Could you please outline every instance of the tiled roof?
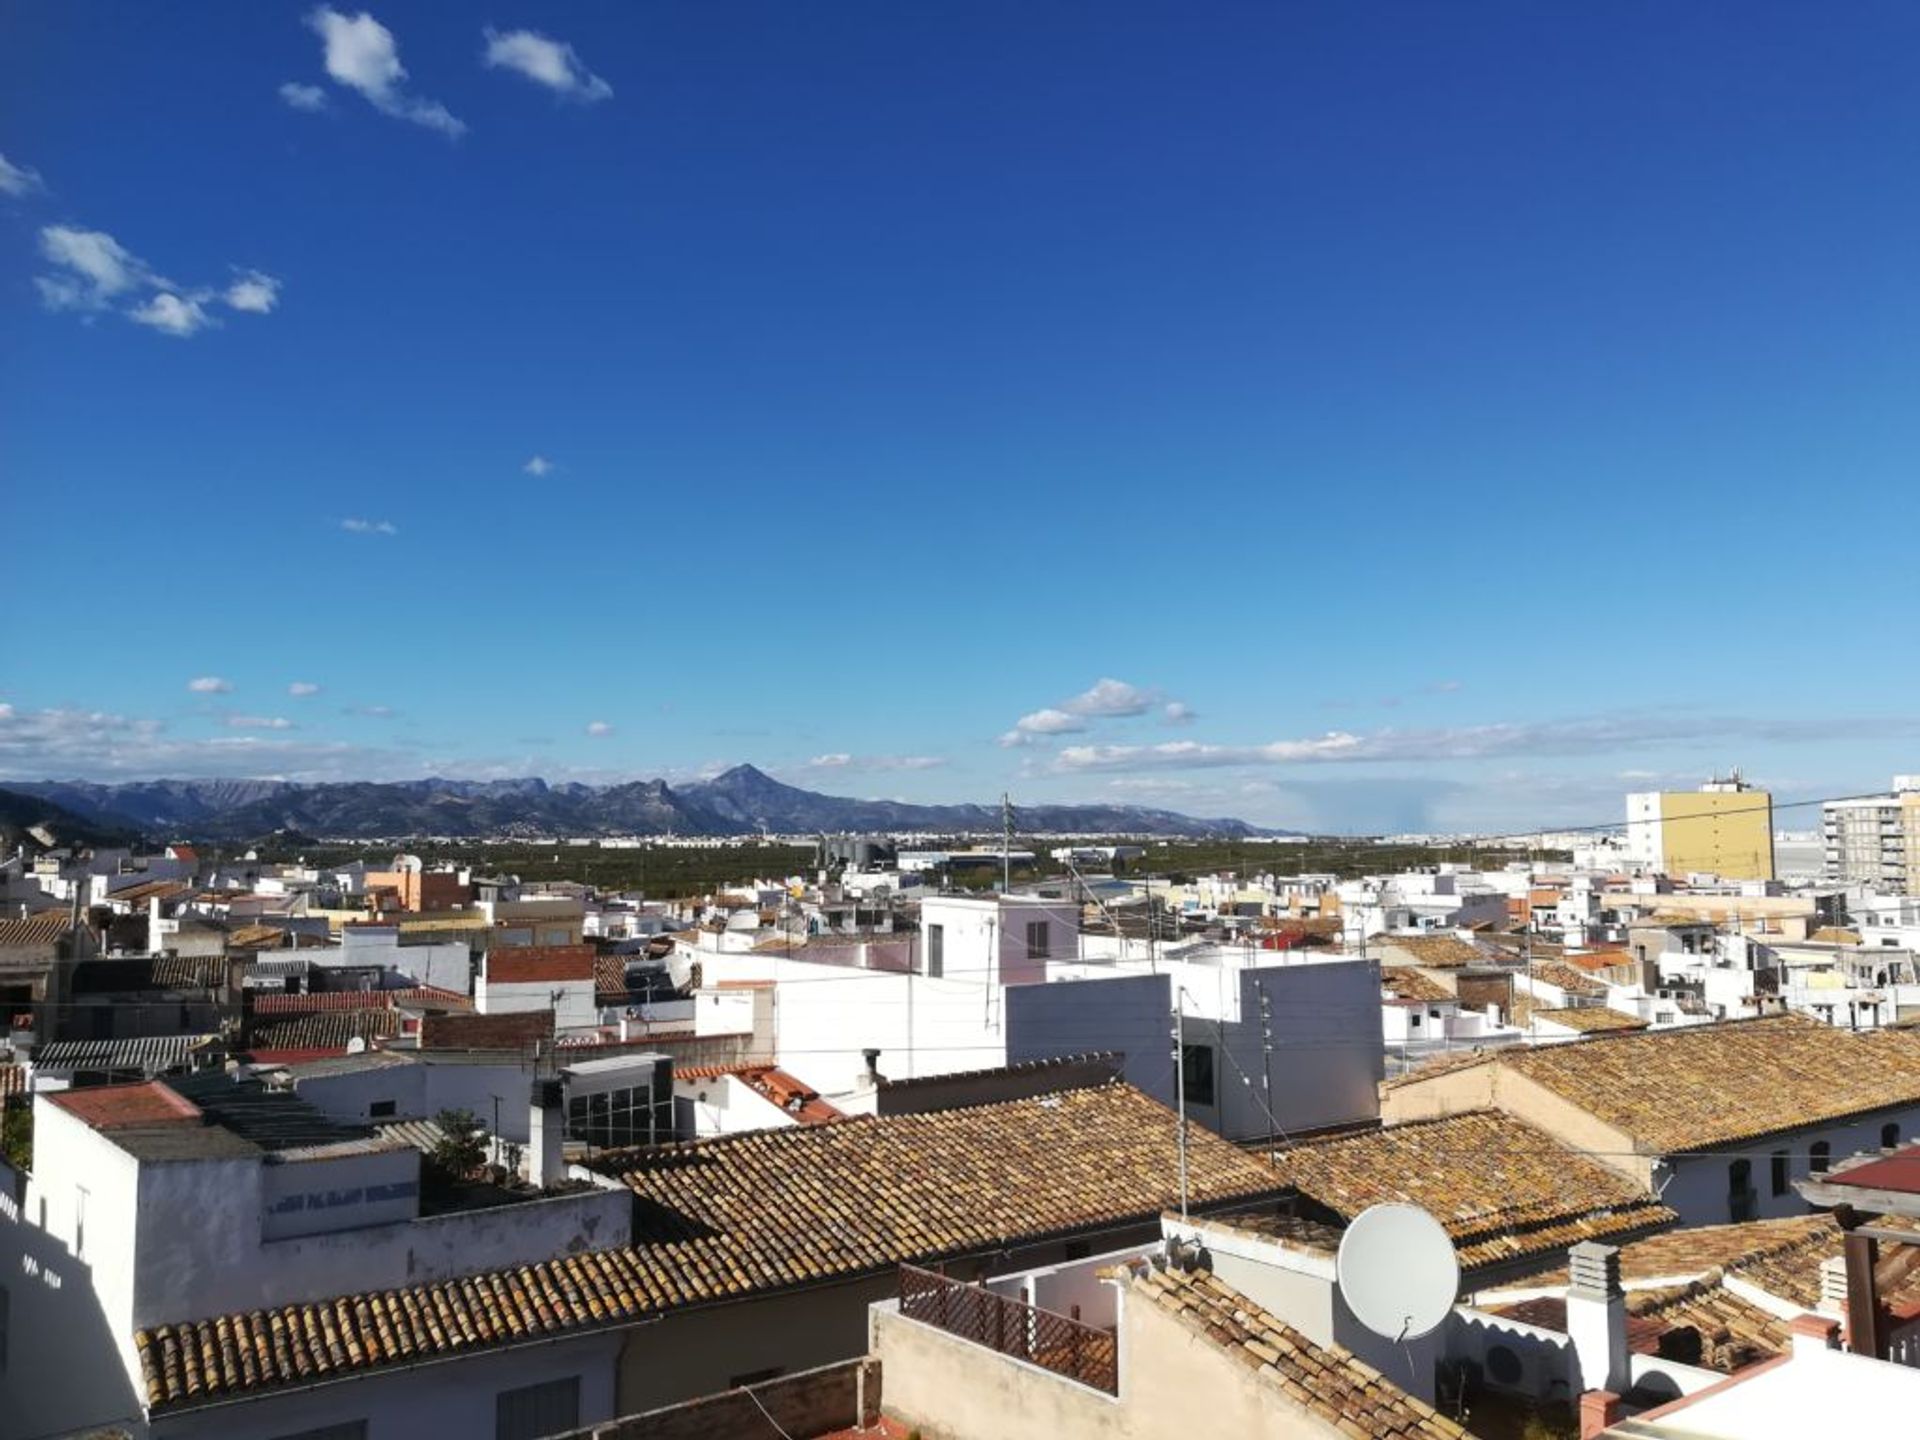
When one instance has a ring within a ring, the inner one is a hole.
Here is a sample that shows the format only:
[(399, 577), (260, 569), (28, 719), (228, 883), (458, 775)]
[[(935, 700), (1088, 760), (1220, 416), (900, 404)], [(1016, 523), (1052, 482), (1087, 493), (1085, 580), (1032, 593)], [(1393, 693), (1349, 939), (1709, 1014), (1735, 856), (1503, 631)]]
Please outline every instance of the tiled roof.
[(1450, 1072), (1489, 1062), (1494, 1058), (1494, 1051), (1476, 1046), (1469, 1046), (1456, 1051), (1442, 1052), (1420, 1060), (1411, 1070), (1401, 1074), (1387, 1077), (1382, 1083), (1382, 1089), (1390, 1091), (1405, 1085)]
[(1849, 928), (1828, 926), (1817, 929), (1809, 936), (1811, 942), (1841, 945), (1861, 945), (1862, 937), (1858, 931)]
[(1469, 1433), (1338, 1345), (1321, 1347), (1204, 1270), (1151, 1269), (1131, 1282), (1126, 1296), (1151, 1304), (1177, 1318), (1184, 1327), (1230, 1353), (1253, 1369), (1259, 1380), (1276, 1388), (1285, 1398), (1347, 1434), (1367, 1440), (1458, 1440)]
[(627, 956), (616, 954), (603, 954), (594, 956), (594, 974), (596, 997), (604, 997), (608, 1000), (622, 1000), (629, 992), (626, 975)]
[(1579, 968), (1563, 961), (1550, 961), (1531, 965), (1526, 973), (1531, 978), (1556, 987), (1573, 996), (1598, 999), (1606, 997), (1607, 987), (1593, 979)]
[(1458, 968), (1492, 963), (1487, 955), (1474, 944), (1451, 935), (1402, 936), (1389, 934), (1377, 937), (1377, 943), (1383, 951), (1399, 952), (1416, 965), (1431, 968)]
[(152, 977), (155, 985), (164, 988), (193, 989), (214, 989), (225, 985), (227, 977), (227, 962), (223, 956), (196, 956), (164, 955), (152, 958)]
[[(1633, 1352), (1731, 1374), (1787, 1350), (1790, 1322), (1728, 1289), (1717, 1277), (1663, 1287), (1630, 1291), (1626, 1298), (1628, 1343)], [(1565, 1297), (1541, 1297), (1496, 1307), (1493, 1314), (1564, 1333), (1567, 1328)]]
[[(768, 1131), (606, 1157), (643, 1199), (632, 1245), (432, 1284), (154, 1327), (135, 1335), (149, 1405), (155, 1412), (442, 1355), (636, 1321), (665, 1311), (1006, 1247), (1048, 1236), (1150, 1221), (1171, 1200), (1177, 1164), (1174, 1116), (1131, 1086), (1116, 1085), (963, 1110)], [(1272, 1169), (1197, 1127), (1189, 1142), (1190, 1196), (1201, 1205), (1277, 1194)]]
[(200, 1109), (157, 1080), (143, 1083), (86, 1087), (55, 1092), (49, 1095), (50, 1101), (97, 1131), (200, 1119)]
[(280, 1050), (343, 1049), (355, 1038), (370, 1040), (390, 1037), (401, 1033), (401, 1019), (392, 1008), (356, 1008), (311, 1013), (254, 1027), (248, 1045), (249, 1049)]
[(1416, 969), (1408, 967), (1383, 966), (1381, 970), (1382, 985), (1398, 999), (1421, 1002), (1449, 1001), (1457, 998), (1454, 994), (1429, 976)]
[(70, 915), (65, 911), (50, 910), (22, 918), (0, 921), (0, 949), (34, 947), (54, 944), (66, 936), (71, 927)]
[(238, 926), (228, 934), (227, 950), (253, 950), (284, 947), (287, 943), (288, 931), (280, 927), (256, 924)]
[(1647, 1029), (1647, 1022), (1604, 1005), (1569, 1007), (1551, 1007), (1542, 1005), (1525, 994), (1516, 993), (1513, 999), (1513, 1023), (1526, 1028), (1536, 1021), (1552, 1024), (1583, 1033), (1591, 1033)]
[(560, 981), (595, 980), (595, 948), (588, 944), (577, 945), (510, 947), (495, 948), (488, 953), (484, 973), (487, 984), (542, 983)]
[(1427, 1208), (1453, 1238), (1463, 1271), (1469, 1272), (1540, 1253), (1562, 1251), (1579, 1240), (1616, 1238), (1664, 1226), (1678, 1218), (1630, 1180), (1560, 1144), (1545, 1132), (1493, 1110), (1481, 1110), (1296, 1145), (1273, 1155), (1275, 1167), (1309, 1199), (1346, 1222), (1377, 1203), (1404, 1202)]
[(211, 1033), (129, 1038), (44, 1042), (35, 1047), (33, 1058), (36, 1067), (48, 1070), (104, 1069), (109, 1070), (140, 1069), (152, 1075), (186, 1064), (194, 1051), (213, 1043), (218, 1037)]
[(416, 986), (398, 989), (358, 991), (311, 991), (299, 993), (254, 992), (252, 1008), (256, 1015), (288, 1016), (337, 1010), (372, 1009), (390, 1009), (400, 1005), (415, 1007), (438, 1007), (465, 1012), (472, 1009), (471, 999), (456, 992), (433, 986)]
[(1493, 1061), (1526, 1076), (1628, 1135), (1654, 1154), (1714, 1146), (1896, 1105), (1920, 1103), (1920, 1039), (1902, 1034), (1858, 1035), (1803, 1016), (1784, 1016), (1597, 1037), (1574, 1043), (1501, 1053)]

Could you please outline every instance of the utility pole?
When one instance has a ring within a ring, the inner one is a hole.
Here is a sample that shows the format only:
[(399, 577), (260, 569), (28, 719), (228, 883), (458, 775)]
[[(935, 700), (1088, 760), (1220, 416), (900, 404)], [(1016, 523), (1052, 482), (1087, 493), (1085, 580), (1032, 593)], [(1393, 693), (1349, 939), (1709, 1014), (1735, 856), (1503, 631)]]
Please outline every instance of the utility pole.
[(1002, 802), (1003, 838), (1003, 895), (1010, 890), (1011, 852), (1014, 830), (1014, 815), (1009, 793), (1003, 792)]
[(1171, 1050), (1176, 1081), (1178, 1174), (1181, 1219), (1184, 1223), (1188, 1218), (1188, 1170), (1187, 1123), (1184, 1075), (1183, 1019), (1184, 991), (1176, 985), (1171, 1035)]

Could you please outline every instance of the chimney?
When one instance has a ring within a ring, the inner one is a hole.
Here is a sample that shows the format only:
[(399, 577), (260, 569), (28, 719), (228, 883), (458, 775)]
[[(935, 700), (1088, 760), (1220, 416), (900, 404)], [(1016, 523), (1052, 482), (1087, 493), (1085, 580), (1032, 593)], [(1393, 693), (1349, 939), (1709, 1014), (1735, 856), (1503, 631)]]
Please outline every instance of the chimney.
[(1581, 1394), (1579, 1405), (1579, 1432), (1582, 1440), (1594, 1440), (1622, 1418), (1623, 1408), (1621, 1397), (1609, 1391), (1592, 1390)]
[(1585, 1391), (1607, 1391), (1618, 1397), (1632, 1388), (1626, 1322), (1626, 1305), (1620, 1278), (1619, 1248), (1587, 1241), (1573, 1246), (1569, 1252), (1571, 1282), (1566, 1299), (1566, 1328), (1579, 1363), (1581, 1388)]
[(862, 1051), (866, 1068), (860, 1082), (867, 1088), (877, 1088), (883, 1078), (878, 1070), (878, 1061), (882, 1051), (877, 1048), (867, 1048)]
[(564, 1157), (565, 1089), (563, 1081), (557, 1078), (536, 1079), (532, 1085), (530, 1111), (530, 1141), (528, 1149), (528, 1179), (534, 1186), (545, 1187), (566, 1179), (566, 1165)]
[(1811, 1354), (1839, 1349), (1840, 1322), (1820, 1315), (1802, 1313), (1789, 1324), (1793, 1359), (1800, 1360)]

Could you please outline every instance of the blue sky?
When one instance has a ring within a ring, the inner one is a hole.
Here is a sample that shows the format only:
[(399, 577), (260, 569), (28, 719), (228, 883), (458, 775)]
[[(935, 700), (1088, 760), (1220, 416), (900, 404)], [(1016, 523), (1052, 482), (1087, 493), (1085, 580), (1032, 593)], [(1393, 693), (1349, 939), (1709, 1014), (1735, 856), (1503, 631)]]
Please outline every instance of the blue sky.
[(817, 789), (921, 798), (1121, 799), (1322, 829), (1609, 821), (1625, 791), (1734, 765), (1797, 797), (1869, 789), (1920, 763), (1920, 679), (1911, 662), (1920, 356), (1919, 12), (1909, 5), (1805, 6), (742, 4), (531, 6), (106, 5), (13, 3), (0, 23), (0, 427), (11, 617), (0, 650), (0, 775), (685, 776), (741, 759)]

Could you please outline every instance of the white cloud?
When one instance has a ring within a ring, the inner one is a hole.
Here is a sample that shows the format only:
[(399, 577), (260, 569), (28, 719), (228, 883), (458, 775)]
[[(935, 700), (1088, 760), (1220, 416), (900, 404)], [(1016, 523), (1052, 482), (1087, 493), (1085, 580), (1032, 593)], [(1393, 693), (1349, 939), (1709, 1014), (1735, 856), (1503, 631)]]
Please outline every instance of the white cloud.
[(1427, 688), (1431, 693), (1440, 694), (1448, 694), (1460, 692), (1464, 687), (1462, 682), (1456, 679), (1443, 679), (1431, 683)]
[(384, 719), (394, 718), (398, 712), (392, 706), (384, 704), (365, 704), (346, 708), (342, 713), (369, 718)]
[(245, 270), (238, 273), (221, 297), (228, 306), (239, 311), (258, 314), (269, 314), (276, 306), (282, 281), (259, 270)]
[[(39, 245), (44, 258), (62, 269), (36, 278), (36, 285), (48, 309), (95, 313), (126, 302), (124, 313), (129, 320), (165, 334), (185, 338), (218, 323), (206, 308), (215, 293), (207, 288), (186, 289), (161, 276), (107, 232), (60, 225), (43, 227)], [(267, 314), (274, 306), (281, 282), (261, 271), (243, 270), (221, 298), (233, 309)]]
[(586, 734), (596, 738), (610, 736), (614, 731), (614, 726), (608, 722), (596, 720), (587, 724), (585, 728)]
[(306, 698), (320, 693), (323, 687), (315, 682), (297, 681), (290, 683), (287, 687), (287, 692), (290, 696), (298, 698)]
[(606, 81), (588, 71), (571, 45), (528, 30), (500, 33), (489, 28), (484, 32), (488, 43), (483, 59), (486, 67), (510, 69), (566, 98), (588, 103), (608, 99), (614, 93)]
[(206, 312), (201, 298), (193, 296), (183, 296), (164, 290), (155, 293), (144, 302), (128, 310), (127, 316), (135, 322), (179, 338), (190, 337), (215, 322)]
[(278, 94), (285, 104), (294, 109), (307, 112), (316, 112), (325, 109), (327, 102), (326, 92), (319, 86), (290, 81), (278, 86)]
[(1059, 708), (1045, 708), (1020, 717), (1013, 728), (998, 738), (1001, 748), (1014, 748), (1031, 744), (1039, 737), (1081, 732), (1088, 728), (1084, 718)]
[(226, 734), (204, 739), (171, 737), (160, 720), (73, 709), (17, 710), (0, 705), (0, 777), (84, 777), (98, 779), (251, 775), (298, 779), (365, 779), (381, 774), (417, 773), (418, 759), (400, 752), (336, 742), (301, 741), (276, 735)]
[(49, 309), (101, 310), (107, 307), (115, 298), (135, 288), (156, 283), (145, 263), (105, 232), (58, 225), (44, 227), (39, 234), (42, 257), (69, 272), (40, 279), (36, 282)]
[(556, 463), (543, 455), (535, 454), (526, 461), (522, 468), (524, 473), (537, 478), (545, 476), (556, 468)]
[(283, 731), (295, 728), (292, 722), (286, 718), (245, 715), (230, 715), (225, 717), (225, 724), (230, 728), (245, 730), (260, 730)]
[(1171, 725), (1183, 725), (1190, 724), (1198, 717), (1193, 708), (1184, 702), (1172, 701), (1165, 705), (1162, 712), (1164, 723)]
[(1103, 717), (1128, 717), (1143, 714), (1157, 702), (1159, 692), (1148, 690), (1111, 678), (1102, 678), (1086, 691), (1066, 702), (1062, 708), (1075, 715)]
[(858, 755), (847, 752), (833, 752), (815, 756), (808, 760), (802, 768), (813, 770), (826, 770), (846, 772), (880, 772), (923, 771), (942, 767), (948, 763), (945, 757), (918, 755)]
[(360, 517), (349, 517), (339, 521), (339, 528), (349, 533), (388, 536), (397, 535), (398, 531), (396, 526), (388, 520), (372, 520)]
[(365, 11), (351, 17), (324, 5), (310, 13), (306, 22), (322, 39), (325, 71), (335, 82), (353, 90), (384, 114), (413, 122), (457, 139), (468, 128), (441, 104), (407, 94), (402, 86), (409, 74), (399, 60), (397, 43), (392, 32)]
[(1603, 755), (1655, 744), (1723, 745), (1744, 740), (1783, 744), (1810, 743), (1843, 738), (1909, 738), (1920, 736), (1920, 716), (1856, 716), (1802, 720), (1653, 712), (1633, 712), (1560, 721), (1491, 723), (1483, 725), (1402, 730), (1386, 729), (1364, 735), (1336, 730), (1321, 736), (1250, 745), (1221, 745), (1184, 741), (1147, 745), (1082, 745), (1063, 748), (1053, 762), (1056, 772), (1170, 770), (1214, 767), (1386, 762), (1425, 763), (1480, 760), (1519, 755), (1548, 756)]
[(230, 681), (218, 676), (202, 676), (190, 680), (186, 687), (190, 692), (202, 694), (230, 693), (234, 688)]
[(0, 194), (21, 197), (44, 189), (42, 178), (37, 170), (10, 162), (4, 155), (0, 155)]

